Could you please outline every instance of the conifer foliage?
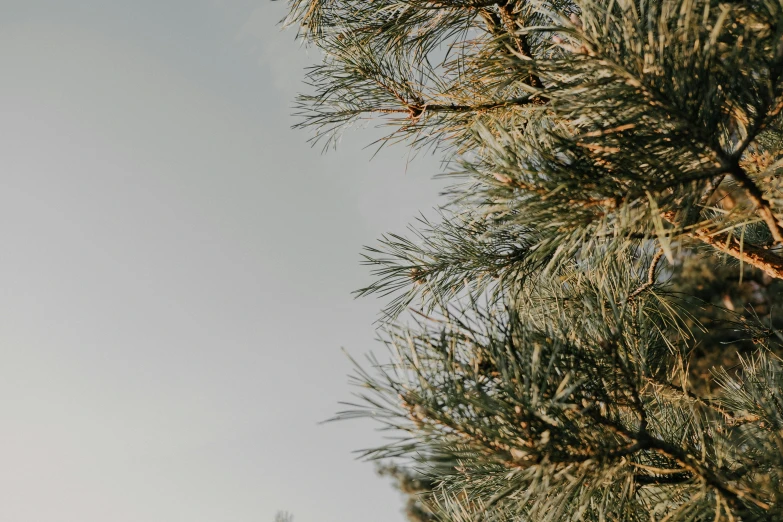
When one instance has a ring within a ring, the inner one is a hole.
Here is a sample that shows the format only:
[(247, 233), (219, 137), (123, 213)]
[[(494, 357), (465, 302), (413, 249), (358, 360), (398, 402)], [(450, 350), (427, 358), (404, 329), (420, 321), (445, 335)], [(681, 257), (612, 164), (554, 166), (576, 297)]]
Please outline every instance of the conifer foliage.
[[(413, 465), (423, 487), (416, 487), (415, 514), (419, 519), (451, 521), (783, 521), (783, 370), (780, 360), (779, 282), (783, 277), (783, 0), (290, 0), (286, 24), (298, 27), (300, 39), (322, 51), (322, 61), (307, 72), (308, 92), (297, 99), (302, 127), (314, 129), (314, 141), (333, 147), (345, 129), (374, 121), (390, 130), (381, 143), (440, 153), (454, 182), (439, 221), (413, 224), (410, 234), (390, 234), (364, 253), (376, 279), (358, 294), (387, 296), (381, 335), (394, 357), (357, 369), (358, 402), (338, 418), (371, 417), (393, 433), (391, 443), (363, 452), (369, 459)], [(705, 359), (712, 362), (709, 374), (692, 372)]]

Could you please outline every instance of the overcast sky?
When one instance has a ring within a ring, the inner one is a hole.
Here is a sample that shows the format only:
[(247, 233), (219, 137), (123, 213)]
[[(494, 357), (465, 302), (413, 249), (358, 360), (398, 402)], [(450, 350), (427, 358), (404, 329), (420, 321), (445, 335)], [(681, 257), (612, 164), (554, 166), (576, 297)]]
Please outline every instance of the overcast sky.
[(0, 520), (12, 522), (271, 522), (277, 509), (293, 512), (296, 522), (400, 522), (401, 499), (385, 480), (376, 478), (371, 464), (356, 462), (350, 452), (378, 440), (371, 423), (319, 424), (351, 396), (345, 376), (351, 369), (340, 348), (358, 356), (375, 346), (372, 322), (383, 302), (352, 299), (350, 292), (371, 280), (357, 253), (383, 232), (402, 231), (418, 212), (437, 204), (438, 184), (430, 180), (438, 166), (431, 158), (406, 166), (405, 150), (389, 151), (370, 162), (364, 134), (351, 135), (337, 153), (323, 155), (306, 145), (307, 132), (291, 130), (291, 104), (310, 56), (275, 25), (284, 13), (285, 3), (257, 0), (0, 0), (0, 394)]

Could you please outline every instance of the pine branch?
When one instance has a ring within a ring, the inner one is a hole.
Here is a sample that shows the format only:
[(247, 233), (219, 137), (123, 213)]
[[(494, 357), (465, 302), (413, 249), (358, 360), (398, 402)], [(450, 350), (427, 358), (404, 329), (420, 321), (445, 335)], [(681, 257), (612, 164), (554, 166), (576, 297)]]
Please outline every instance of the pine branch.
[[(769, 250), (741, 241), (731, 234), (727, 233), (715, 233), (708, 228), (701, 227), (684, 231), (685, 234), (741, 261), (762, 271), (773, 278), (783, 279), (783, 258)], [(676, 212), (666, 211), (661, 214), (664, 219), (677, 227)]]
[(733, 484), (717, 470), (714, 469), (704, 462), (700, 461), (686, 450), (650, 434), (645, 430), (634, 432), (615, 422), (602, 416), (595, 416), (596, 420), (632, 440), (636, 441), (635, 446), (637, 451), (645, 449), (651, 449), (674, 460), (687, 471), (700, 478), (709, 486), (722, 493), (734, 508), (740, 507), (739, 501), (749, 502), (764, 510), (769, 510), (771, 506), (767, 503), (755, 497), (752, 492), (747, 489)]
[[(529, 59), (533, 58), (532, 50), (529, 44), (527, 33), (519, 33), (517, 27), (517, 21), (514, 15), (513, 9), (506, 0), (505, 2), (498, 2), (500, 15), (502, 19), (503, 24), (513, 40), (520, 55)], [(533, 87), (539, 89), (543, 88), (543, 84), (539, 76), (531, 72), (526, 82)]]
[(627, 301), (631, 301), (644, 292), (653, 287), (655, 280), (655, 274), (657, 267), (665, 252), (662, 248), (654, 256), (650, 264), (647, 281), (628, 296)]
[(771, 508), (770, 504), (759, 499), (750, 490), (734, 485), (719, 473), (681, 448), (657, 438), (644, 434), (639, 434), (639, 442), (645, 447), (649, 447), (678, 462), (684, 468), (701, 478), (705, 483), (723, 494), (734, 508), (740, 507), (739, 501), (749, 502), (766, 511)]
[(640, 485), (678, 485), (690, 483), (693, 481), (693, 476), (689, 473), (681, 473), (676, 475), (657, 476), (655, 475), (646, 475), (638, 474), (633, 476), (634, 482)]
[(778, 219), (773, 212), (771, 204), (764, 196), (762, 191), (739, 164), (735, 164), (729, 172), (742, 188), (744, 188), (750, 200), (757, 208), (759, 214), (767, 225), (774, 239), (775, 243), (779, 244), (783, 243), (783, 222)]

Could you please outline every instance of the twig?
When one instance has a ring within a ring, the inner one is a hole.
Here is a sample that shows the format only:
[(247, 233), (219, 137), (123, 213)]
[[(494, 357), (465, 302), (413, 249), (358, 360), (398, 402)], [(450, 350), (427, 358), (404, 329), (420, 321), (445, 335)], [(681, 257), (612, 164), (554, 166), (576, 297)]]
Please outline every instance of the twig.
[(629, 295), (627, 300), (631, 301), (653, 286), (655, 282), (655, 273), (658, 265), (664, 254), (664, 250), (660, 249), (655, 255), (652, 260), (648, 272), (648, 277), (647, 281)]

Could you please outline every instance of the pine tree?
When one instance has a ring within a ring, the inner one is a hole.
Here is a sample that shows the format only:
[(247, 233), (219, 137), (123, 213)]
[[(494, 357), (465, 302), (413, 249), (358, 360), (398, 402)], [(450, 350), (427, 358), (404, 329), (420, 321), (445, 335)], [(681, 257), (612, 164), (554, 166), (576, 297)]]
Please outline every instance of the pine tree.
[(362, 453), (381, 462), (412, 463), (423, 482), (415, 500), (425, 516), (447, 521), (632, 521), (783, 520), (783, 375), (779, 310), (783, 268), (783, 2), (779, 0), (714, 1), (706, 0), (289, 0), (288, 24), (298, 26), (301, 40), (321, 50), (323, 58), (307, 75), (310, 92), (298, 98), (301, 126), (315, 130), (313, 141), (332, 147), (346, 128), (378, 121), (391, 129), (379, 145), (396, 144), (441, 155), (453, 185), (439, 221), (416, 223), (408, 235), (390, 234), (364, 254), (376, 280), (357, 294), (387, 296), (381, 335), (393, 357), (356, 369), (359, 401), (337, 418), (371, 417), (394, 434), (390, 443)]

